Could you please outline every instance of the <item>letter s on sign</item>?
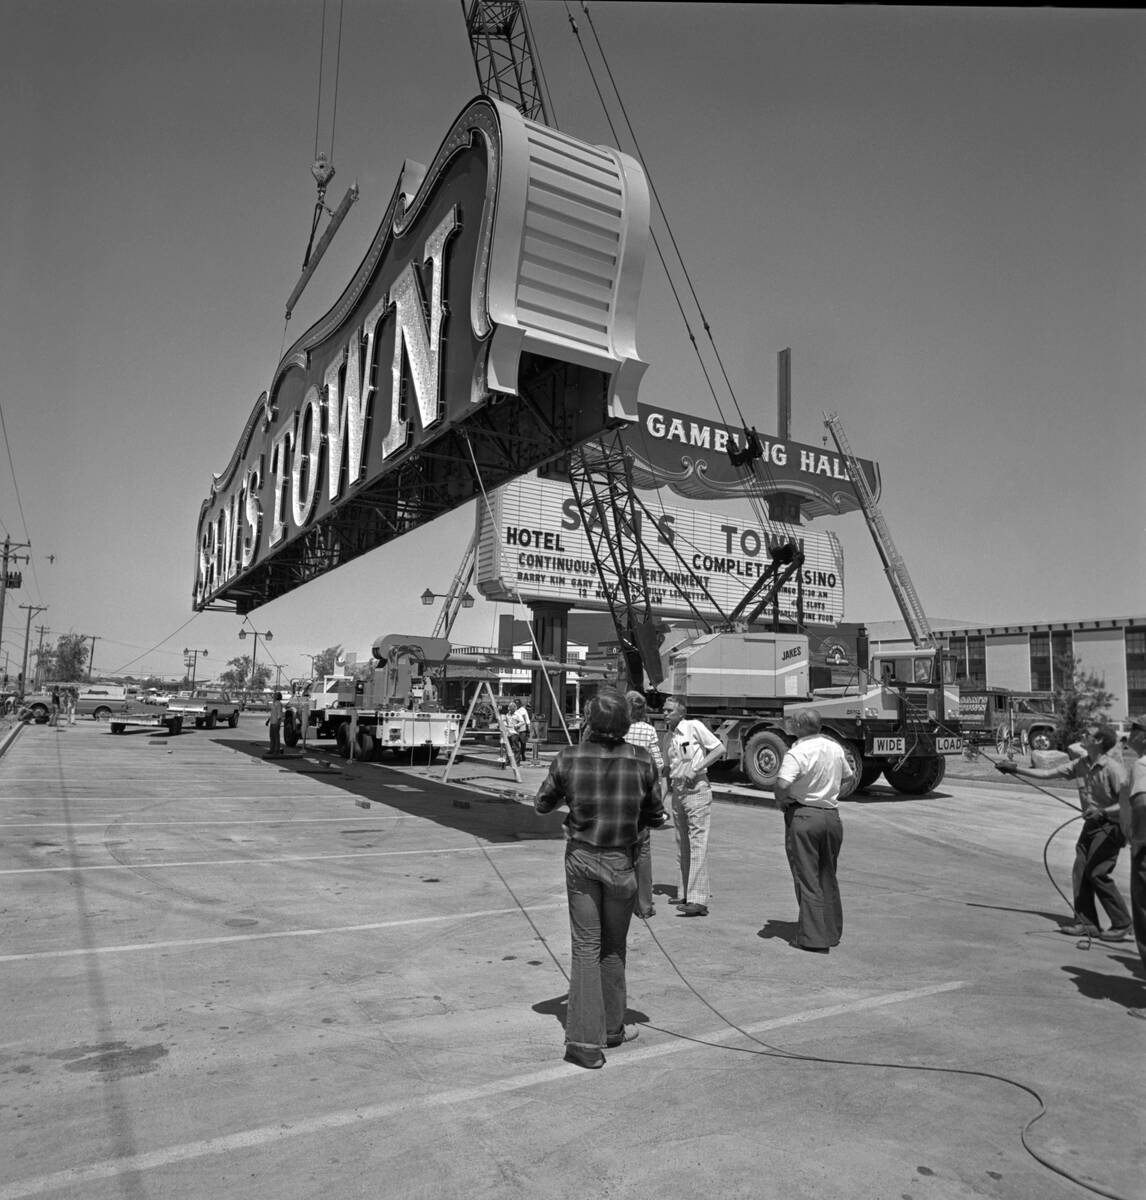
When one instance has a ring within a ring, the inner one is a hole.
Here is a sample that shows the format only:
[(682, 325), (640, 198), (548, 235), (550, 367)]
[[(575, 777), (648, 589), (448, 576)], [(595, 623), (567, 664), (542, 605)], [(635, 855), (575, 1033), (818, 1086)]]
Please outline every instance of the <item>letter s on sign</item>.
[(576, 498), (570, 497), (563, 502), (562, 507), (563, 516), (561, 524), (561, 528), (569, 530), (577, 529), (581, 523), (581, 517)]

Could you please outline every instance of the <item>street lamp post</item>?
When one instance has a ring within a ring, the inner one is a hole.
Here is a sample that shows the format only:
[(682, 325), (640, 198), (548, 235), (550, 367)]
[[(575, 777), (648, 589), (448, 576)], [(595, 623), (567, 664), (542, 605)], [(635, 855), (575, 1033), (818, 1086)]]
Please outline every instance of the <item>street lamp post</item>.
[(197, 662), (197, 657), (201, 655), (206, 658), (208, 655), (207, 649), (194, 649), (184, 648), (183, 652), (184, 656), (185, 668), (190, 669), (190, 690), (194, 691), (195, 686)]
[[(264, 642), (272, 640), (274, 634), (270, 631), (260, 632), (251, 629), (250, 634), (254, 639), (254, 646), (252, 655), (251, 678), (251, 687), (254, 688), (257, 682), (256, 669), (258, 641), (259, 637), (263, 638)], [(241, 641), (248, 636), (248, 631), (244, 628), (240, 628), (238, 635)]]
[[(436, 594), (427, 588), (420, 596), (421, 601), (424, 606), (431, 606), (438, 599), (450, 600), (454, 598), (449, 594)], [(460, 605), (462, 608), (469, 609), (475, 605), (475, 598), (467, 590), (460, 599)]]

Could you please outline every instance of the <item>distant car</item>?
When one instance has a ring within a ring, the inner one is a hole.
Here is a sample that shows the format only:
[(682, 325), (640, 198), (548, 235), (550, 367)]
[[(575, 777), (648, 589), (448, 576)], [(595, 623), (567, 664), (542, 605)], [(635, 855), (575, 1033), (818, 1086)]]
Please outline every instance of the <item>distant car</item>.
[(228, 692), (215, 689), (198, 689), (191, 693), (185, 692), (171, 699), (167, 705), (169, 712), (181, 715), (184, 724), (193, 723), (196, 728), (214, 729), (224, 722), (232, 728), (237, 727), (242, 706), (238, 701), (232, 700)]
[(79, 689), (75, 711), (78, 717), (89, 716), (96, 720), (107, 720), (115, 713), (127, 712), (129, 696), (128, 690), (124, 685), (104, 684), (89, 684)]
[(52, 705), (51, 694), (45, 691), (26, 692), (22, 700), (16, 699), (13, 711), (25, 713), (33, 721), (39, 724), (46, 723), (50, 717)]

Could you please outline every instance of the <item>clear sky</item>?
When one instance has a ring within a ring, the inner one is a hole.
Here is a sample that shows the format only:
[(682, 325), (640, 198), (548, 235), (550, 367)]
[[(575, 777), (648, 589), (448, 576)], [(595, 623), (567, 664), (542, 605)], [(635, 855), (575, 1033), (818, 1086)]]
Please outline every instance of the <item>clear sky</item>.
[[(593, 20), (743, 411), (764, 433), (776, 430), (776, 353), (792, 347), (793, 438), (818, 445), (824, 410), (839, 412), (856, 453), (881, 463), (884, 515), (932, 616), (988, 625), (1146, 614), (1146, 524), (1142, 487), (1146, 424), (1146, 14), (1128, 10), (592, 4)], [(0, 219), (0, 393), (11, 459), (0, 449), (0, 535), (33, 545), (21, 590), (9, 593), (1, 650), (18, 670), (29, 604), (48, 606), (31, 627), (96, 635), (95, 671), (180, 675), (184, 646), (208, 650), (208, 674), (252, 646), (237, 639), (238, 616), (191, 613), (196, 516), (282, 352), (333, 304), (370, 243), (406, 157), (426, 164), (478, 86), (458, 0), (345, 0), (336, 120), (334, 87), (338, 0), (328, 0), (326, 54), (321, 56), (322, 0), (0, 0), (0, 96), (4, 133)], [(338, 642), (364, 656), (381, 633), (430, 633), (436, 613), (417, 602), (424, 588), (445, 593), (473, 527), (472, 505), (252, 613), (285, 677), (305, 673), (307, 654)], [(717, 413), (655, 260), (650, 258), (640, 320), (643, 401), (713, 419)], [(529, 6), (558, 125), (589, 142), (613, 142), (562, 2)], [(357, 177), (362, 194), (284, 331), (283, 304), (298, 276), (313, 209), (316, 124), (337, 168), (330, 203)], [(876, 621), (899, 616), (861, 516), (828, 521), (844, 542), (847, 619)], [(501, 607), (481, 600), (457, 621), (454, 643), (492, 643)]]

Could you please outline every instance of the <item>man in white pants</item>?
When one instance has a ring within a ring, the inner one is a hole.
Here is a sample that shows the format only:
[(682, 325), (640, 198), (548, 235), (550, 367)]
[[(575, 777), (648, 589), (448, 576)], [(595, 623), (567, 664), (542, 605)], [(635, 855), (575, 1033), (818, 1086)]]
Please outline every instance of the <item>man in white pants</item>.
[(668, 742), (668, 774), (672, 812), (675, 826), (682, 884), (675, 903), (680, 906), (680, 916), (695, 917), (708, 916), (709, 880), (707, 851), (712, 805), (712, 793), (706, 769), (724, 756), (723, 744), (702, 721), (687, 718), (685, 703), (678, 698), (668, 697), (663, 708), (671, 736)]

